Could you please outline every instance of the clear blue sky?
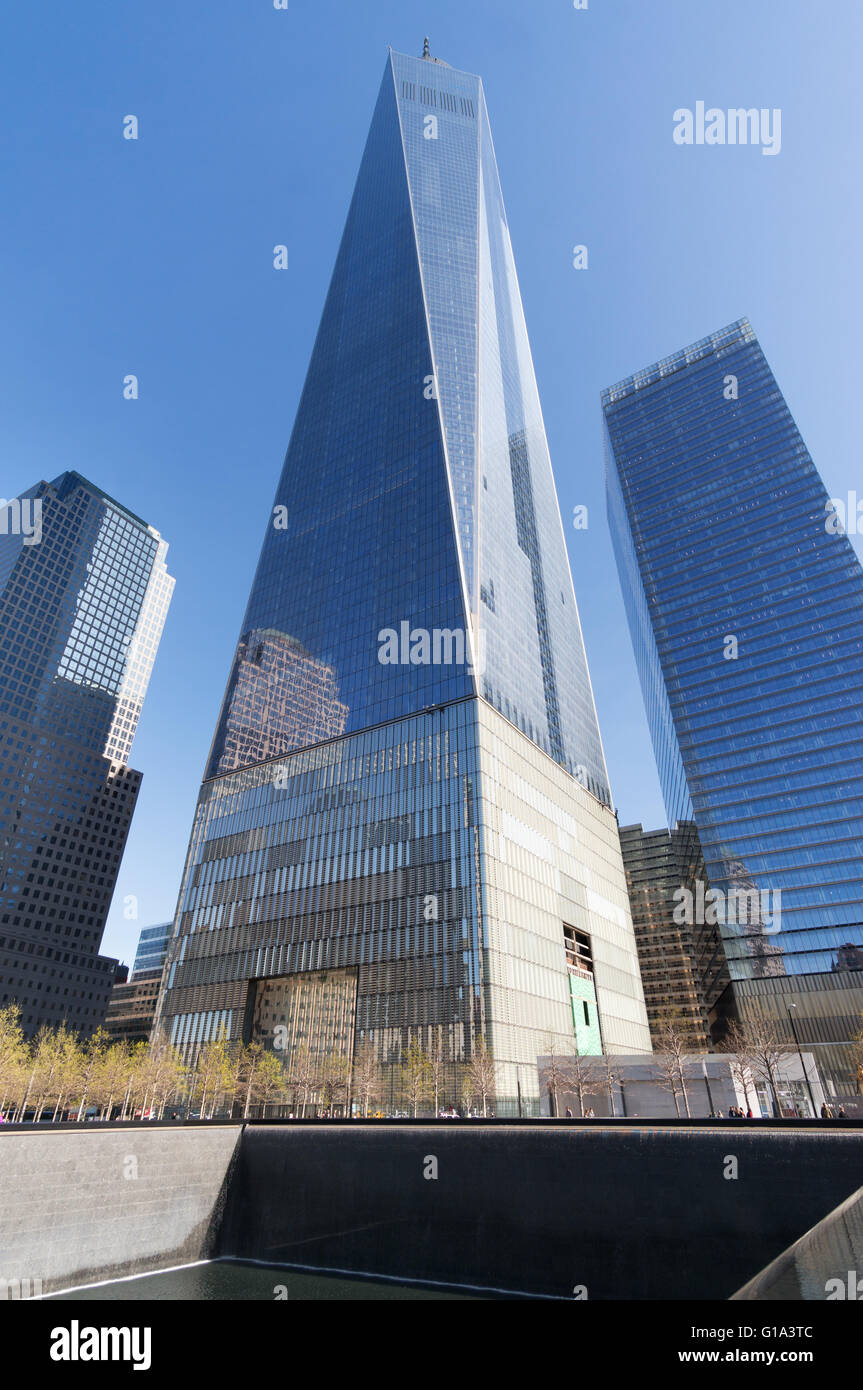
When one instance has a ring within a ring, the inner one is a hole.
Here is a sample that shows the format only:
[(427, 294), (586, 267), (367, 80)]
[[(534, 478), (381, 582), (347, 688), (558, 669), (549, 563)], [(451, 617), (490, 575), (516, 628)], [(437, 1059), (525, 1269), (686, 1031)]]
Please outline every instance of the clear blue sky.
[[(3, 328), (0, 346), (0, 492), (9, 498), (38, 479), (76, 468), (155, 525), (170, 542), (169, 567), (178, 583), (131, 760), (145, 776), (103, 948), (130, 961), (140, 927), (173, 915), (197, 791), (389, 45), (418, 54), (428, 32), (434, 53), (484, 78), (611, 779), (622, 822), (665, 820), (605, 519), (599, 389), (744, 314), (749, 316), (832, 496), (863, 489), (858, 441), (861, 193), (860, 83), (863, 8), (857, 0), (725, 0), (721, 6), (678, 0), (592, 0), (585, 12), (565, 0), (292, 0), (286, 13), (264, 0), (85, 2), (17, 5), (6, 11), (0, 60), (0, 284)], [(672, 140), (674, 110), (706, 105), (782, 108), (782, 152), (767, 158), (757, 148), (679, 147)], [(576, 533), (568, 522), (577, 503), (589, 506), (590, 529)], [(589, 271), (571, 268), (574, 244), (589, 245)], [(290, 270), (273, 270), (272, 247), (289, 245)], [(122, 400), (125, 374), (140, 377), (140, 400)], [(139, 117), (139, 141), (122, 139), (122, 119)], [(139, 898), (138, 922), (122, 918), (127, 893)]]

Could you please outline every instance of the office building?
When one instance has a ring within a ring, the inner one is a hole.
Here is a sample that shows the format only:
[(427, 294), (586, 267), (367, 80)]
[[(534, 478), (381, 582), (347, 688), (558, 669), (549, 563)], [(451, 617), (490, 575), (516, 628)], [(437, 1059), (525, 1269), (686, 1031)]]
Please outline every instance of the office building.
[(772, 1017), (787, 1042), (798, 1042), (815, 1056), (830, 1093), (851, 1094), (857, 1086), (852, 1044), (863, 1007), (863, 722), (863, 571), (748, 320), (742, 319), (604, 391), (609, 514), (618, 567), (670, 824), (695, 820), (732, 982), (718, 1009), (722, 1019)]
[(412, 1043), (444, 1061), (446, 1101), (461, 1104), (477, 1057), (492, 1052), (498, 1113), (538, 1105), (536, 1058), (548, 1042), (649, 1051), (650, 1045), (617, 832), (481, 81), (434, 58), (390, 54), (242, 629), (194, 820), (157, 1023), (178, 1046), (192, 1050), (224, 1030), (232, 1040), (280, 1038), (287, 1068), (307, 1053), (350, 1060), (369, 1047), (388, 1076), (388, 1108), (398, 1108), (401, 1067)]
[(99, 955), (104, 926), (141, 781), (127, 762), (174, 584), (165, 567), (166, 545), (157, 531), (75, 472), (66, 472), (50, 483), (43, 481), (0, 509), (0, 932), (0, 1003), (19, 1003), (25, 1035), (62, 1022), (86, 1036), (103, 1021), (117, 962)]

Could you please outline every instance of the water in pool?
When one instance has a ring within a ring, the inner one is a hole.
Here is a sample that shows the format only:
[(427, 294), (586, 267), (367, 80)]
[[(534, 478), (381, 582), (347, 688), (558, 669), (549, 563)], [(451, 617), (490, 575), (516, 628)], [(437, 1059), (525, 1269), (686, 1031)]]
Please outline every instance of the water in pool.
[(494, 1296), (477, 1292), (464, 1293), (385, 1280), (363, 1279), (230, 1261), (214, 1261), (207, 1263), (115, 1281), (50, 1296), (55, 1300), (109, 1300), (274, 1301), (278, 1298), (296, 1301), (461, 1301)]

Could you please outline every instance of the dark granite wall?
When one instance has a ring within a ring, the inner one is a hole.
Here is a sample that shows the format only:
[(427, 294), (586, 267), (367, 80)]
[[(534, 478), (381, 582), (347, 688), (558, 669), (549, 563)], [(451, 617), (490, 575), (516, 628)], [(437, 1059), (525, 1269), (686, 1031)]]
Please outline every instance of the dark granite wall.
[[(560, 1128), (540, 1125), (480, 1127), (439, 1125), (417, 1128), (249, 1126), (245, 1132), (220, 1243), (222, 1252), (255, 1258), (573, 1297), (574, 1288), (585, 1285), (590, 1299), (665, 1298), (727, 1298), (863, 1183), (863, 1131), (824, 1132), (693, 1129)], [(424, 1178), (428, 1156), (437, 1158), (437, 1179)], [(731, 1157), (737, 1160), (737, 1179), (725, 1178)]]

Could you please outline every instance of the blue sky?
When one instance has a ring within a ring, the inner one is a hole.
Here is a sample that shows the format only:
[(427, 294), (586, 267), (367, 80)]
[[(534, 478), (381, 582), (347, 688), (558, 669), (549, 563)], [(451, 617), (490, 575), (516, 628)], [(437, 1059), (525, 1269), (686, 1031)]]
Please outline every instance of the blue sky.
[[(173, 914), (197, 792), (389, 45), (418, 54), (428, 32), (434, 53), (484, 79), (609, 769), (621, 821), (657, 826), (665, 820), (605, 519), (599, 389), (742, 315), (748, 315), (832, 496), (863, 490), (857, 434), (861, 227), (859, 70), (863, 9), (855, 0), (834, 0), (829, 9), (800, 0), (725, 0), (721, 7), (678, 0), (593, 0), (580, 12), (567, 0), (294, 0), (281, 12), (268, 0), (151, 1), (137, 6), (90, 2), (13, 7), (6, 15), (0, 69), (0, 288), (4, 312), (0, 357), (0, 492), (7, 497), (74, 467), (150, 521), (168, 539), (176, 592), (131, 759), (145, 776), (103, 949), (130, 961), (140, 928)], [(679, 147), (672, 139), (674, 110), (707, 106), (782, 108), (782, 151), (774, 158), (753, 147)], [(289, 245), (290, 270), (273, 270), (272, 247)], [(140, 377), (140, 399), (123, 401), (125, 374)], [(572, 247), (589, 246), (589, 270), (572, 269)], [(576, 504), (590, 508), (587, 532), (570, 526)], [(124, 115), (140, 121), (138, 142), (121, 138)], [(125, 895), (138, 898), (138, 921), (123, 919)]]

